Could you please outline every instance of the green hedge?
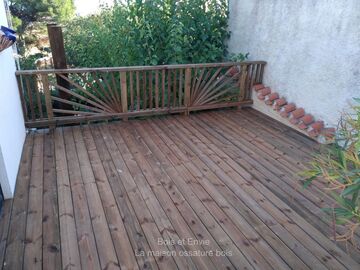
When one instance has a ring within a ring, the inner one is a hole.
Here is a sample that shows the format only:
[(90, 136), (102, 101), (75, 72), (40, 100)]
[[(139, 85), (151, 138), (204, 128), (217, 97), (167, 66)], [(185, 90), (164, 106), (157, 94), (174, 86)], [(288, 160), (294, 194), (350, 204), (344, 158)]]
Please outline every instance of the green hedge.
[(229, 37), (228, 24), (228, 11), (227, 0), (132, 0), (128, 0), (126, 5), (118, 4), (111, 8), (103, 8), (99, 14), (76, 19), (69, 22), (64, 26), (64, 36), (68, 62), (71, 66), (80, 67), (101, 67), (139, 65), (151, 65), (185, 63), (198, 63), (222, 61), (226, 53), (226, 41)]

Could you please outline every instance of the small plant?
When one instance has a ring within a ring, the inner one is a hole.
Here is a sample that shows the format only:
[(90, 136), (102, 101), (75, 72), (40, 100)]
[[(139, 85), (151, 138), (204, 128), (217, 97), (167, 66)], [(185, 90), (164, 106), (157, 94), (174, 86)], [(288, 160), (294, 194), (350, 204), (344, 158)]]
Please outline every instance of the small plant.
[[(334, 238), (338, 241), (342, 241), (353, 240), (354, 233), (360, 227), (360, 198), (359, 194), (360, 190), (360, 106), (358, 105), (353, 107), (353, 113), (344, 114), (339, 124), (336, 141), (334, 145), (321, 154), (317, 155), (311, 163), (311, 168), (302, 174), (307, 178), (304, 184), (305, 188), (315, 180), (325, 179), (327, 185), (326, 190), (337, 202), (332, 207), (322, 209), (332, 217), (334, 230)], [(336, 226), (342, 225), (346, 230), (339, 236), (336, 235)], [(355, 100), (360, 104), (360, 99)]]
[(240, 53), (236, 54), (232, 53), (233, 54), (228, 55), (227, 60), (233, 62), (242, 62), (248, 60), (248, 58), (250, 54), (251, 53), (245, 53), (247, 54)]

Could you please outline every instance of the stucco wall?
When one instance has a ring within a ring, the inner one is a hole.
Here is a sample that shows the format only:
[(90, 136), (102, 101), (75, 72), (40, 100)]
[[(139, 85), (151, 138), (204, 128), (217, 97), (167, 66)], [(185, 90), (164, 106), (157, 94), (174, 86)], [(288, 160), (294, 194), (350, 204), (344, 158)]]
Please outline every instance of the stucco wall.
[[(0, 171), (0, 182), (5, 198), (9, 198), (12, 197), (15, 186), (17, 174), (25, 136), (25, 131), (20, 101), (17, 86), (15, 74), (15, 64), (12, 49), (8, 48), (0, 53), (0, 152)], [(7, 25), (6, 15), (3, 0), (0, 0), (0, 25), (8, 26)]]
[(250, 60), (264, 60), (268, 62), (264, 76), (264, 83), (298, 105), (304, 107), (306, 111), (323, 120), (329, 125), (336, 125), (342, 111), (347, 108), (353, 97), (360, 97), (360, 0), (294, 0), (290, 1), (274, 0), (269, 1), (265, 0), (230, 0), (230, 28), (232, 35), (229, 44), (229, 51), (235, 53), (250, 52)]

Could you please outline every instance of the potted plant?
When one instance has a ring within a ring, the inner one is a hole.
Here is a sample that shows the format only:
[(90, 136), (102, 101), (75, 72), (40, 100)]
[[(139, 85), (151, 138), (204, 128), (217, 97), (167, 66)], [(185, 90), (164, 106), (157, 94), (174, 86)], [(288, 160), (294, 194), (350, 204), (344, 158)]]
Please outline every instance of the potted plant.
[(15, 43), (16, 39), (15, 33), (17, 33), (11, 29), (4, 26), (1, 26), (0, 35), (0, 52), (10, 47)]

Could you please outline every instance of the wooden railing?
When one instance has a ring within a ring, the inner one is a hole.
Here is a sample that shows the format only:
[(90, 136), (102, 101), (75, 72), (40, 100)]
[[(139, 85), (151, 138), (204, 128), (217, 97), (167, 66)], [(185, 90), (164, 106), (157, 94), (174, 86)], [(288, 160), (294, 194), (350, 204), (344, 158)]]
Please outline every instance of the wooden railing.
[(265, 64), (262, 60), (251, 62), (200, 64), (103, 68), (89, 68), (57, 70), (33, 70), (16, 72), (25, 121), (27, 127), (49, 127), (79, 122), (131, 117), (167, 113), (188, 113), (192, 111), (251, 104), (250, 90), (253, 84), (261, 82)]

